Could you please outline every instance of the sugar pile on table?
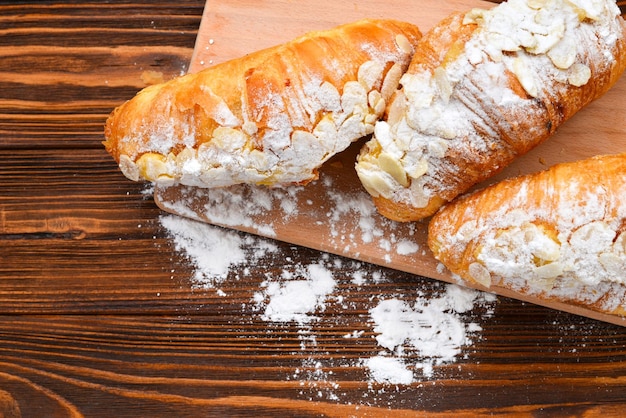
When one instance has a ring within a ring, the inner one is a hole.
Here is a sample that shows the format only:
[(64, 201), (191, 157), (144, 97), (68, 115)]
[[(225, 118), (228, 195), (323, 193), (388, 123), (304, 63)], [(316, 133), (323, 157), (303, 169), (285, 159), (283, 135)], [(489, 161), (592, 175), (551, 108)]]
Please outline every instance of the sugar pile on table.
[[(475, 304), (494, 301), (494, 296), (447, 283), (443, 295), (427, 297), (419, 294), (413, 303), (395, 298), (380, 301), (378, 305), (370, 311), (378, 344), (388, 350), (385, 354), (368, 359), (366, 363), (376, 380), (402, 384), (412, 383), (415, 379), (408, 367), (422, 370), (422, 375), (430, 378), (433, 374), (433, 366), (456, 361), (465, 346), (471, 345), (473, 336), (483, 329), (475, 322), (466, 323), (460, 315), (474, 308)], [(404, 360), (407, 351), (415, 351), (422, 360), (409, 364)]]
[(245, 265), (250, 266), (267, 254), (277, 251), (277, 247), (268, 240), (259, 239), (250, 235), (240, 235), (233, 231), (220, 228), (200, 222), (172, 215), (160, 217), (160, 224), (168, 230), (177, 250), (185, 254), (195, 268), (193, 281), (196, 286), (208, 288), (216, 288), (227, 278), (230, 271), (235, 267)]
[[(166, 229), (177, 250), (187, 257), (194, 269), (193, 281), (195, 286), (215, 290), (226, 297), (220, 287), (233, 274), (255, 274), (252, 269), (269, 255), (280, 273), (272, 275), (264, 274), (247, 307), (242, 305), (242, 311), (251, 307), (261, 321), (266, 322), (268, 329), (291, 324), (297, 328), (302, 351), (317, 347), (317, 336), (313, 326), (322, 319), (328, 306), (344, 306), (348, 312), (354, 303), (340, 284), (356, 286), (374, 286), (385, 281), (384, 269), (372, 272), (370, 265), (366, 271), (362, 262), (355, 262), (349, 266), (352, 270), (350, 277), (335, 277), (335, 267), (345, 262), (341, 257), (320, 253), (320, 258), (304, 262), (294, 262), (271, 240), (233, 231), (172, 215), (160, 217), (161, 225)], [(371, 382), (392, 385), (408, 385), (432, 377), (436, 366), (456, 362), (472, 341), (480, 338), (481, 327), (462, 315), (478, 306), (492, 310), (495, 296), (447, 284), (441, 284), (442, 291), (435, 295), (427, 295), (417, 292), (411, 296), (390, 294), (386, 297), (372, 298), (366, 323), (370, 329), (354, 329), (344, 338), (369, 338), (374, 335), (378, 349), (373, 356), (354, 360), (345, 366), (365, 368)], [(301, 379), (314, 386), (316, 382), (326, 382), (324, 396), (330, 399), (338, 399), (338, 385), (332, 382), (332, 373), (326, 372), (325, 358), (312, 356), (302, 361), (302, 367), (286, 377), (286, 380)], [(339, 322), (343, 318), (331, 318)]]
[(263, 282), (260, 291), (254, 294), (254, 300), (257, 306), (264, 306), (263, 319), (272, 322), (296, 322), (300, 324), (305, 324), (315, 319), (312, 313), (324, 311), (326, 298), (334, 291), (336, 284), (331, 272), (321, 263), (314, 263), (299, 269), (293, 274), (285, 269), (280, 279), (270, 279)]

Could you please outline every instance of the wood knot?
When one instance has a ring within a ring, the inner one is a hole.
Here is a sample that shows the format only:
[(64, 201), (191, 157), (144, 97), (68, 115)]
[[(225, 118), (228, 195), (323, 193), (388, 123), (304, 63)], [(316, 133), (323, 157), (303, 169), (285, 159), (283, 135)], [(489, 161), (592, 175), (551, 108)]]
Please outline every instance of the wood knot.
[(10, 393), (0, 390), (0, 418), (21, 418), (21, 413), (17, 402)]

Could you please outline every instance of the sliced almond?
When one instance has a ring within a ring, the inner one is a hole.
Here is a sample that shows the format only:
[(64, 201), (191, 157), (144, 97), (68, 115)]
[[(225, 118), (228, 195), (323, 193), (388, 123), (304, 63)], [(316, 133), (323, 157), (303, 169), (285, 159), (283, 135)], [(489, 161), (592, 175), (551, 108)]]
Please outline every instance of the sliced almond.
[(487, 42), (493, 47), (501, 51), (515, 52), (521, 50), (520, 44), (517, 40), (510, 36), (504, 34), (493, 32), (488, 32), (486, 36)]
[(402, 91), (398, 91), (391, 99), (388, 110), (387, 120), (389, 124), (394, 125), (398, 123), (401, 119), (406, 109), (407, 105), (406, 97)]
[(584, 85), (588, 82), (591, 77), (591, 71), (589, 67), (585, 65), (580, 63), (576, 63), (569, 68), (568, 79), (569, 84), (579, 87)]
[(531, 8), (537, 10), (545, 6), (548, 2), (548, 0), (527, 0), (527, 5)]
[(560, 42), (547, 52), (547, 55), (555, 66), (560, 69), (567, 69), (571, 67), (574, 63), (576, 59), (577, 54), (577, 50), (576, 46), (575, 41), (570, 38), (564, 38)]
[(213, 132), (213, 137), (210, 143), (223, 150), (231, 152), (239, 149), (243, 148), (247, 141), (246, 135), (242, 132), (240, 130), (226, 127), (217, 127)]
[(406, 54), (412, 54), (413, 50), (412, 44), (411, 43), (408, 39), (407, 37), (402, 34), (397, 34), (399, 35), (396, 35), (395, 41), (397, 45), (401, 50), (403, 52)]
[(166, 164), (166, 157), (160, 154), (154, 153), (145, 153), (136, 162), (141, 177), (149, 181), (157, 181), (162, 176), (167, 177), (171, 177)]
[(320, 104), (324, 110), (329, 111), (336, 112), (341, 111), (341, 96), (338, 90), (332, 83), (325, 81), (319, 87), (318, 93), (316, 97)]
[(181, 166), (188, 160), (195, 158), (196, 154), (196, 153), (192, 148), (188, 147), (187, 147), (177, 155), (175, 156), (175, 160), (178, 165)]
[(376, 90), (371, 90), (368, 95), (368, 104), (373, 110), (376, 115), (382, 115), (386, 107), (386, 103), (381, 94)]
[(551, 263), (540, 266), (535, 269), (535, 273), (539, 278), (544, 279), (553, 279), (559, 277), (563, 272), (563, 266), (558, 262)]
[(485, 9), (475, 8), (474, 8), (467, 12), (464, 16), (463, 23), (464, 25), (471, 24), (481, 24), (486, 11)]
[(411, 166), (407, 173), (411, 178), (416, 179), (421, 177), (427, 173), (428, 171), (429, 166), (427, 161), (425, 158), (421, 158), (423, 159), (418, 160), (416, 164)]
[(343, 110), (346, 114), (354, 114), (356, 107), (360, 108), (367, 107), (367, 92), (363, 86), (359, 82), (355, 81), (348, 81), (344, 86), (343, 93), (341, 96), (341, 106)]
[(549, 26), (547, 34), (535, 33), (534, 37), (537, 41), (535, 46), (531, 48), (527, 48), (527, 52), (528, 51), (534, 54), (544, 54), (554, 47), (564, 38), (565, 34), (565, 26), (564, 22), (560, 22)]
[(601, 17), (603, 10), (605, 6), (605, 2), (601, 0), (566, 0), (574, 9), (578, 14), (581, 21), (586, 18), (593, 20), (597, 20)]
[(619, 275), (623, 276), (626, 272), (626, 259), (623, 255), (621, 256), (614, 253), (603, 253), (599, 255), (599, 261), (602, 266), (606, 269), (609, 274)]
[(336, 125), (332, 115), (328, 114), (321, 119), (313, 129), (313, 133), (316, 137), (321, 138), (327, 138), (325, 137), (336, 135), (337, 131)]
[(248, 135), (251, 136), (257, 133), (258, 131), (258, 127), (255, 122), (250, 121), (246, 121), (242, 126), (242, 131)]
[(398, 88), (398, 86), (402, 77), (405, 72), (405, 66), (396, 61), (390, 68), (385, 75), (380, 91), (383, 99), (388, 100)]
[(532, 73), (522, 57), (518, 57), (514, 59), (512, 67), (512, 71), (515, 75), (522, 86), (526, 92), (528, 94), (532, 97), (537, 97), (539, 92)]
[(383, 151), (378, 157), (378, 164), (382, 170), (386, 172), (392, 176), (396, 181), (404, 187), (406, 187), (410, 184), (407, 175), (407, 174), (399, 160), (388, 153)]
[(139, 169), (137, 165), (131, 158), (126, 155), (120, 155), (119, 164), (120, 169), (124, 175), (129, 179), (133, 181), (139, 181), (140, 177), (140, 173)]
[(378, 61), (371, 60), (365, 62), (359, 66), (357, 74), (357, 79), (365, 88), (368, 92), (370, 90), (380, 83), (382, 79), (384, 68), (383, 64)]
[(447, 104), (453, 92), (453, 88), (452, 84), (447, 75), (446, 71), (441, 67), (437, 67), (434, 71), (434, 79), (443, 101)]
[(485, 266), (478, 262), (475, 262), (469, 265), (468, 272), (470, 276), (473, 280), (487, 288), (491, 287), (492, 281), (491, 275), (489, 271)]
[(374, 197), (382, 196), (387, 198), (391, 196), (393, 188), (389, 177), (379, 171), (370, 164), (364, 161), (360, 161), (357, 166), (357, 174), (363, 186), (370, 195)]

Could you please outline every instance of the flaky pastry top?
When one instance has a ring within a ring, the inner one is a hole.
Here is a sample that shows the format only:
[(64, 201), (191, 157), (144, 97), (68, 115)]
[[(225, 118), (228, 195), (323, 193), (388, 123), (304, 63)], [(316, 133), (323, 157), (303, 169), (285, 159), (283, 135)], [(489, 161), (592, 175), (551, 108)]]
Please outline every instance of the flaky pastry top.
[(350, 143), (370, 133), (409, 64), (414, 45), (422, 35), (414, 25), (390, 20), (363, 20), (326, 31), (312, 32), (285, 44), (250, 54), (165, 83), (147, 87), (112, 113), (105, 127), (105, 147), (119, 163), (124, 174), (132, 180), (145, 180), (166, 184), (181, 184), (212, 188), (244, 183), (272, 185), (303, 184), (316, 178), (319, 166), (333, 155), (348, 147)]
[(407, 73), (401, 79), (401, 89), (389, 105), (387, 120), (377, 123), (373, 137), (360, 154), (357, 170), (363, 185), (374, 198), (381, 213), (396, 220), (417, 220), (431, 215), (444, 203), (498, 172), (514, 159), (550, 137), (560, 125), (584, 106), (607, 91), (617, 80), (626, 67), (626, 41), (624, 22), (614, 0), (510, 0), (488, 10), (477, 9), (452, 15), (422, 37)]

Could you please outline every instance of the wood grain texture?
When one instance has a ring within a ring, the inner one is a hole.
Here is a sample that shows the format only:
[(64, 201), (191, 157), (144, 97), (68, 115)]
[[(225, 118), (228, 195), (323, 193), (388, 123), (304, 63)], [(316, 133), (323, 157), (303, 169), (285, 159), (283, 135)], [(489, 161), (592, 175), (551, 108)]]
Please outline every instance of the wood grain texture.
[[(340, 405), (324, 400), (316, 401), (318, 391), (330, 390), (321, 382), (304, 382), (298, 379), (284, 379), (302, 368), (301, 357), (323, 356), (337, 365), (331, 368), (344, 396), (357, 402), (363, 393), (370, 393), (360, 369), (340, 366), (346, 360), (377, 350), (373, 342), (348, 348), (340, 335), (344, 330), (327, 331), (324, 341), (312, 350), (300, 350), (297, 330), (289, 329), (268, 333), (264, 325), (253, 321), (233, 323), (219, 316), (203, 315), (194, 317), (162, 316), (147, 323), (144, 317), (0, 317), (3, 332), (0, 385), (14, 397), (24, 416), (39, 416), (36, 408), (58, 409), (70, 417), (73, 410), (88, 416), (101, 416), (106, 412), (120, 416), (180, 414), (184, 416), (245, 415), (255, 411), (262, 416), (344, 416), (352, 413), (358, 416), (386, 416), (390, 407), (400, 416), (414, 415), (420, 410), (434, 416), (454, 408), (458, 414), (553, 411), (573, 415), (614, 410), (622, 404), (626, 381), (614, 376), (625, 371), (622, 363), (605, 364), (608, 358), (616, 359), (615, 340), (624, 342), (624, 335), (613, 335), (612, 339), (585, 349), (579, 348), (592, 340), (583, 334), (594, 327), (591, 323), (580, 323), (577, 330), (569, 330), (560, 325), (544, 325), (543, 335), (525, 336), (513, 340), (492, 335), (472, 355), (473, 359), (446, 369), (446, 379), (423, 382), (391, 397), (382, 396), (377, 400), (361, 399), (361, 405)], [(515, 320), (515, 308), (507, 307), (491, 327), (498, 331), (514, 323), (519, 331), (535, 325)], [(530, 319), (554, 319), (530, 308)], [(569, 388), (561, 392), (545, 391), (548, 386)]]
[[(501, 414), (524, 416), (618, 416), (626, 407), (626, 329), (502, 297), (491, 305), (462, 314), (482, 328), (478, 337), (462, 351), (457, 362), (436, 367), (432, 376), (403, 387), (368, 382), (365, 369), (358, 361), (380, 351), (367, 312), (380, 298), (395, 297), (408, 302), (441, 292), (443, 284), (430, 279), (332, 256), (331, 270), (337, 281), (336, 298), (308, 329), (297, 324), (267, 323), (252, 301), (262, 281), (326, 257), (318, 251), (277, 242), (278, 252), (261, 260), (250, 272), (232, 271), (220, 287), (224, 294), (195, 286), (191, 263), (176, 248), (157, 218), (163, 214), (146, 193), (146, 186), (127, 181), (101, 146), (103, 122), (110, 111), (145, 85), (145, 71), (159, 71), (166, 79), (187, 70), (205, 2), (135, 1), (1, 2), (0, 13), (0, 417), (127, 417), (270, 416), (274, 417), (353, 416), (475, 416)], [(351, 280), (355, 271), (385, 279), (360, 285)], [(363, 331), (358, 338), (344, 338), (356, 330)], [(419, 355), (411, 352), (406, 361), (419, 361)]]

